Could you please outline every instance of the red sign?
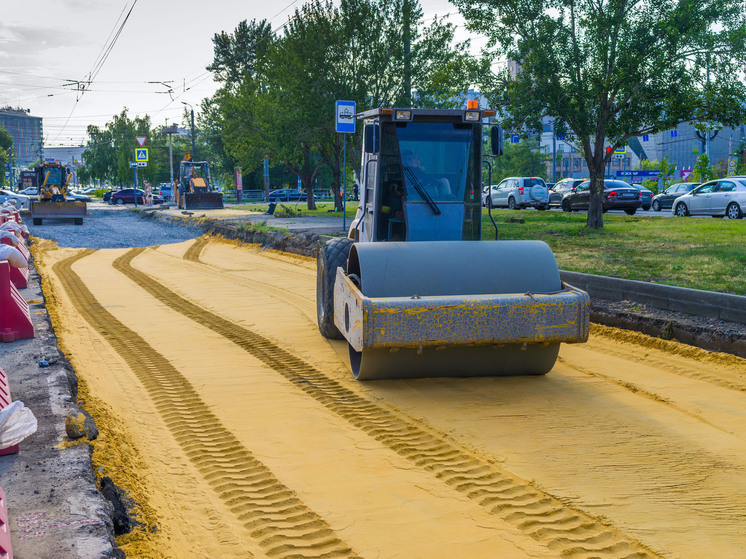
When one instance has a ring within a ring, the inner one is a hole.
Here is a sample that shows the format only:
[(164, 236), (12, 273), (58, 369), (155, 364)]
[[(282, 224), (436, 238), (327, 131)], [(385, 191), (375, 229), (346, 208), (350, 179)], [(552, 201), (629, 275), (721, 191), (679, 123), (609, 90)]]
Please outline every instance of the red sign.
[(140, 147), (142, 147), (147, 139), (148, 138), (143, 136), (139, 136), (135, 138)]
[(243, 190), (242, 189), (242, 175), (241, 170), (236, 170), (236, 189), (239, 191)]

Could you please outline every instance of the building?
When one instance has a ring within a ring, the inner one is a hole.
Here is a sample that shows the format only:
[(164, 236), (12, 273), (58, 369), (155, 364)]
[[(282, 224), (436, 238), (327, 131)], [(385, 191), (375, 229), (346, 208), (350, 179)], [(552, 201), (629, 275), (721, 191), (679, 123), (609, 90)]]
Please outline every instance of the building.
[(43, 131), (42, 118), (30, 116), (26, 110), (7, 107), (0, 109), (0, 122), (7, 130), (14, 140), (15, 167), (26, 167), (43, 158)]

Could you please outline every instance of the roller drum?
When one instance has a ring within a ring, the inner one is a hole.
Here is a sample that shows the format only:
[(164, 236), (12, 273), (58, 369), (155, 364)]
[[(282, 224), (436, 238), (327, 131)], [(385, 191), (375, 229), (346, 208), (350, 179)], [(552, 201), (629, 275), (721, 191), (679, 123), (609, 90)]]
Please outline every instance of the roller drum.
[[(371, 298), (419, 298), (449, 296), (468, 298), (475, 295), (522, 294), (542, 294), (559, 292), (563, 288), (555, 258), (549, 246), (540, 241), (446, 242), (391, 243), (357, 243), (350, 250), (347, 274), (358, 283), (362, 295)], [(357, 352), (350, 344), (350, 359), (353, 373), (358, 380), (404, 378), (540, 375), (548, 373), (554, 365), (559, 349), (559, 342), (473, 344), (464, 340), (464, 344), (424, 345), (417, 347), (372, 348)]]

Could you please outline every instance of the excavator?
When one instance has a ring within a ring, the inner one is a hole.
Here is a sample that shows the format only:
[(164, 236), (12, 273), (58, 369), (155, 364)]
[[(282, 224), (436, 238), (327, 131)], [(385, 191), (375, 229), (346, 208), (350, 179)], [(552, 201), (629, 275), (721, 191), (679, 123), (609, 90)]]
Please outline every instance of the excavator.
[(84, 218), (87, 214), (87, 206), (85, 202), (67, 200), (66, 196), (72, 175), (67, 167), (58, 161), (47, 160), (47, 161), (35, 167), (35, 181), (38, 186), (39, 200), (31, 202), (30, 209), (33, 225), (42, 225), (44, 218), (59, 219), (72, 219), (75, 225), (82, 225)]
[(346, 236), (331, 239), (322, 246), (317, 261), (317, 319), (320, 332), (326, 338), (347, 340), (352, 373), (357, 380), (526, 375), (545, 375), (554, 367), (561, 343), (582, 343), (588, 340), (590, 305), (589, 294), (561, 281), (556, 261), (550, 247), (541, 241), (482, 241), (482, 127), (491, 126), (491, 156), (500, 155), (502, 136), (497, 127), (482, 122), (496, 113), (481, 109), (471, 100), (464, 110), (376, 108), (356, 115), (364, 124), (360, 181), (362, 198)]
[(210, 174), (209, 165), (206, 161), (196, 162), (192, 160), (191, 154), (185, 154), (184, 159), (180, 164), (179, 177), (179, 183), (175, 193), (177, 206), (182, 209), (188, 210), (195, 209), (220, 209), (224, 208), (222, 193), (214, 191)]

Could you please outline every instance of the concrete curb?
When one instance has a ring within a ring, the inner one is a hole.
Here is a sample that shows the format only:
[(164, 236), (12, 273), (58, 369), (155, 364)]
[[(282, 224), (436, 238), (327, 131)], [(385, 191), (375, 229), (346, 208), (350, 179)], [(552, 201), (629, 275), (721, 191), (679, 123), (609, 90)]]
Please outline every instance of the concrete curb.
[(712, 318), (725, 321), (746, 324), (746, 297), (736, 295), (664, 285), (646, 282), (566, 271), (560, 271), (562, 280), (588, 292), (592, 298), (600, 298), (614, 301), (627, 300), (659, 309)]

